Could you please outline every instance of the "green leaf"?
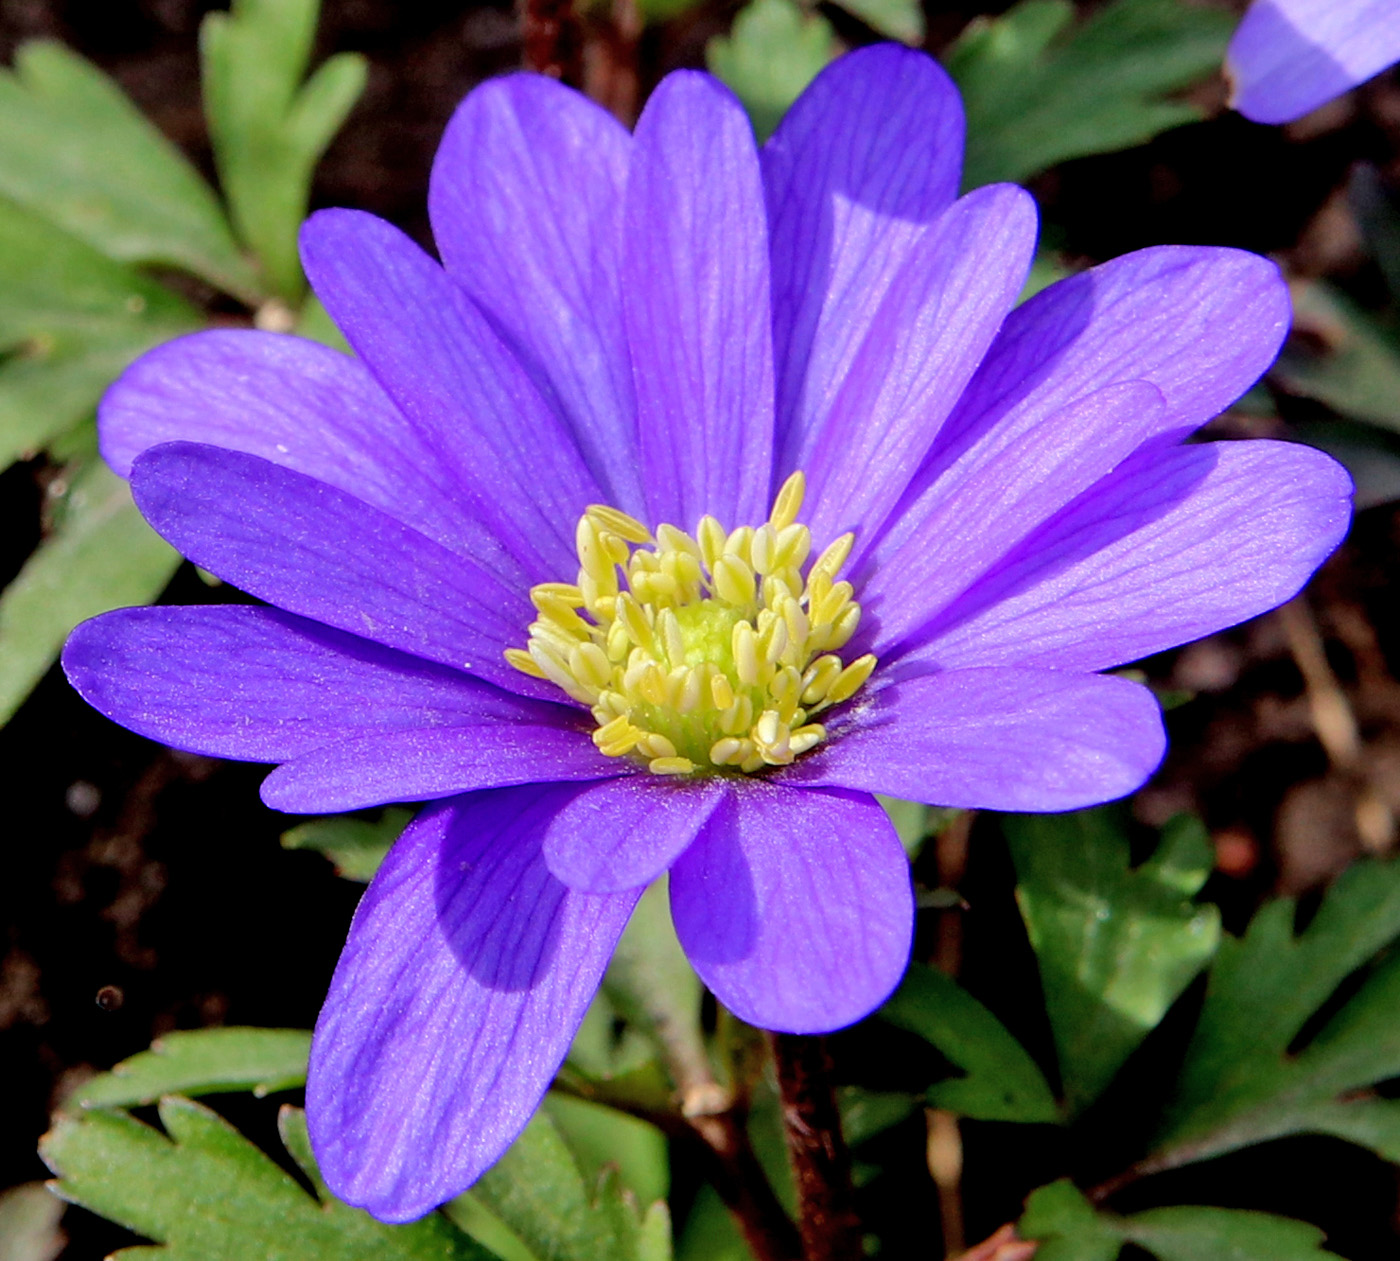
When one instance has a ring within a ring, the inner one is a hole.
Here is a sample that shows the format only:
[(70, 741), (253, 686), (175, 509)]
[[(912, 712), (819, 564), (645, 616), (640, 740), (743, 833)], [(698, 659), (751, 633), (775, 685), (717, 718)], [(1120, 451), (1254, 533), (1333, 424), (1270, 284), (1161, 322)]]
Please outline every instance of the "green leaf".
[(753, 1254), (719, 1195), (709, 1184), (702, 1186), (691, 1207), (677, 1246), (677, 1261), (754, 1261)]
[(914, 45), (922, 44), (926, 31), (923, 8), (916, 0), (836, 0), (840, 7), (860, 19), (875, 31), (890, 38)]
[(670, 1183), (668, 1146), (665, 1135), (654, 1125), (615, 1109), (553, 1090), (545, 1098), (543, 1108), (561, 1134), (588, 1182), (597, 1182), (607, 1165), (614, 1165), (623, 1186), (630, 1191), (639, 1205), (649, 1205), (668, 1196)]
[(222, 290), (249, 301), (258, 299), (257, 279), (237, 247), (216, 196), (193, 167), (100, 70), (58, 43), (40, 41), (24, 44), (16, 55), (14, 71), (0, 72), (0, 195), (21, 203), (109, 257), (124, 262), (173, 266), (196, 274)]
[(1219, 71), (1234, 22), (1231, 14), (1180, 0), (1114, 0), (1076, 27), (1070, 0), (1023, 0), (1001, 17), (974, 19), (947, 54), (947, 67), (962, 91), (968, 124), (963, 184), (969, 188), (1001, 180), (1019, 181), (1071, 158), (1132, 147), (1166, 130), (1203, 117), (1195, 106), (1169, 96)]
[(69, 632), (81, 621), (114, 608), (147, 603), (161, 592), (180, 563), (180, 557), (146, 524), (133, 504), (127, 484), (96, 460), (76, 475), (66, 494), (63, 515), (0, 598), (0, 722), (7, 721), (54, 660)]
[(1300, 282), (1292, 288), (1296, 331), (1272, 372), (1272, 379), (1290, 392), (1322, 402), (1336, 412), (1400, 433), (1400, 334), (1391, 324), (1362, 310), (1335, 287), (1319, 282)]
[(310, 1031), (236, 1026), (170, 1033), (152, 1043), (151, 1048), (119, 1063), (110, 1071), (88, 1081), (69, 1102), (85, 1108), (151, 1104), (170, 1093), (193, 1095), (249, 1089), (258, 1096), (304, 1084), (311, 1037)]
[(664, 1201), (658, 1201), (639, 1214), (635, 1197), (624, 1189), (614, 1169), (605, 1169), (593, 1183), (586, 1179), (561, 1132), (547, 1111), (540, 1111), (498, 1163), (487, 1172), (468, 1195), (491, 1211), (540, 1261), (668, 1261), (670, 1254), (670, 1224)]
[(335, 866), (337, 874), (350, 880), (366, 883), (372, 878), (390, 848), (413, 817), (413, 810), (401, 807), (386, 807), (374, 821), (348, 815), (330, 816), (309, 821), (281, 834), (281, 844), (287, 849), (312, 849), (323, 853)]
[(315, 1198), (217, 1114), (195, 1102), (172, 1095), (160, 1103), (160, 1117), (169, 1137), (120, 1111), (95, 1110), (76, 1116), (61, 1116), (41, 1145), (41, 1154), (58, 1177), (57, 1191), (65, 1198), (165, 1246), (122, 1250), (117, 1256), (165, 1261), (303, 1261), (319, 1258), (354, 1261), (488, 1261), (489, 1255), (437, 1214), (404, 1226), (387, 1226), (329, 1196), (314, 1166), (301, 1112), (284, 1108), (280, 1127), (287, 1149), (318, 1191)]
[(37, 451), (90, 416), (105, 389), (132, 360), (149, 347), (200, 326), (199, 313), (166, 289), (12, 202), (0, 199), (0, 382), (0, 469)]
[(1017, 870), (1017, 899), (1037, 958), (1068, 1104), (1076, 1112), (1096, 1098), (1148, 1032), (1155, 1028), (1177, 997), (1215, 953), (1220, 937), (1219, 912), (1213, 904), (1199, 905), (1192, 901), (1213, 868), (1213, 852), (1200, 822), (1182, 815), (1167, 824), (1155, 854), (1135, 870), (1130, 868), (1129, 844), (1118, 808), (1107, 807), (1061, 815), (1005, 816), (1003, 824)]
[(0, 1193), (0, 1261), (54, 1261), (64, 1249), (65, 1239), (58, 1225), (65, 1206), (41, 1182), (14, 1186)]
[(839, 53), (833, 30), (825, 18), (804, 12), (793, 0), (753, 0), (738, 15), (728, 36), (713, 37), (705, 48), (708, 69), (728, 85), (743, 102), (760, 142), (771, 134), (785, 112), (822, 68)]
[(1336, 1255), (1322, 1250), (1323, 1232), (1306, 1223), (1251, 1211), (1193, 1206), (1175, 1206), (1150, 1210), (1127, 1217), (1099, 1212), (1066, 1180), (1036, 1190), (1028, 1199), (1025, 1213), (1018, 1224), (1018, 1234), (1025, 1239), (1043, 1241), (1035, 1254), (1036, 1261), (1114, 1261), (1124, 1244), (1131, 1242), (1162, 1261), (1323, 1261)]
[(900, 987), (878, 1014), (884, 1019), (929, 1041), (966, 1076), (936, 1084), (929, 1090), (929, 1103), (977, 1120), (1059, 1123), (1062, 1119), (1058, 1105), (1038, 1066), (1024, 1048), (984, 1006), (940, 971), (917, 963), (912, 964)]
[(1243, 939), (1225, 938), (1211, 973), (1204, 1006), (1148, 1165), (1155, 1167), (1179, 1165), (1285, 1135), (1309, 1132), (1329, 1133), (1369, 1146), (1391, 1159), (1400, 1156), (1400, 1126), (1395, 1105), (1355, 1093), (1400, 1074), (1400, 955), (1392, 950), (1365, 972), (1360, 986), (1300, 1050), (1294, 1043), (1342, 982), (1400, 934), (1400, 863), (1362, 862), (1345, 871), (1329, 891), (1303, 934), (1294, 935), (1295, 904), (1288, 898), (1268, 903), (1255, 915)]
[(258, 256), (273, 291), (291, 302), (299, 299), (305, 287), (297, 252), (297, 232), (306, 214), (313, 169), (364, 89), (367, 63), (357, 54), (343, 53), (326, 60), (304, 85), (319, 9), (318, 0), (234, 0), (231, 11), (206, 15), (200, 31), (205, 109), (220, 176), (239, 234)]

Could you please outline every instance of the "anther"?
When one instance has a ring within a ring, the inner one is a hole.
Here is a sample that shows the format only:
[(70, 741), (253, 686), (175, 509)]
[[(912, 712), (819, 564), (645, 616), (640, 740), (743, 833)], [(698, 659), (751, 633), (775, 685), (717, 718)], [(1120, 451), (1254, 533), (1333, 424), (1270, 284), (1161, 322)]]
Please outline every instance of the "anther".
[(596, 525), (619, 536), (630, 543), (641, 544), (652, 542), (652, 536), (645, 526), (635, 518), (619, 510), (606, 505), (593, 504), (588, 506), (586, 512)]
[(793, 523), (799, 515), (805, 494), (805, 475), (800, 471), (796, 471), (787, 478), (779, 490), (775, 498), (769, 520), (775, 530), (781, 530)]

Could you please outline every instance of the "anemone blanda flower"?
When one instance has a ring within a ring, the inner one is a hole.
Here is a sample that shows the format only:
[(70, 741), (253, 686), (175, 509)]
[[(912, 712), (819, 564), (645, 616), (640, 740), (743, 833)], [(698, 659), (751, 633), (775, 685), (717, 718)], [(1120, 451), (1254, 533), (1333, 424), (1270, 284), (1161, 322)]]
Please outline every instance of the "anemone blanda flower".
[(480, 86), (458, 109), (437, 155), (429, 201), (441, 267), (385, 222), (345, 210), (314, 215), (302, 237), (307, 274), (357, 356), (254, 330), (205, 332), (153, 350), (116, 383), (100, 410), (103, 449), (153, 526), (189, 557), (267, 604), (116, 611), (79, 627), (63, 656), (69, 679), (95, 707), (137, 732), (203, 754), (277, 763), (262, 796), (283, 811), (340, 811), (396, 800), (430, 800), (365, 892), (318, 1023), (306, 1095), (314, 1146), (335, 1193), (391, 1222), (413, 1218), (468, 1186), (522, 1129), (563, 1056), (642, 888), (666, 870), (678, 936), (704, 981), (737, 1015), (772, 1030), (828, 1031), (868, 1014), (897, 983), (909, 954), (913, 906), (905, 856), (873, 792), (954, 806), (1057, 811), (1118, 797), (1142, 783), (1164, 750), (1159, 707), (1140, 685), (1098, 672), (1243, 620), (1291, 597), (1345, 532), (1350, 481), (1315, 450), (1267, 441), (1184, 445), (1181, 439), (1243, 392), (1273, 359), (1289, 321), (1286, 288), (1267, 260), (1222, 248), (1145, 249), (1058, 284), (1018, 307), (1037, 230), (1031, 197), (1008, 185), (957, 196), (963, 123), (956, 90), (928, 57), (890, 45), (848, 55), (817, 78), (761, 152), (734, 97), (698, 72), (666, 78), (631, 135), (599, 108), (550, 80), (517, 75)]
[(1231, 39), (1225, 68), (1232, 85), (1232, 105), (1253, 121), (1276, 124), (1293, 121), (1372, 77), (1400, 59), (1400, 0), (1254, 0)]

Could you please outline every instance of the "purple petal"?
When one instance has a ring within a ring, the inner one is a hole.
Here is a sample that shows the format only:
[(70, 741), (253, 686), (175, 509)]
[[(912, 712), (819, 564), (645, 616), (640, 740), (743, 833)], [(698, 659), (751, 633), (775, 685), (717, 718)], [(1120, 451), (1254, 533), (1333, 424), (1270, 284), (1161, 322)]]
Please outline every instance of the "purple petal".
[(794, 788), (769, 782), (737, 783), (695, 842), (673, 865), (670, 882), (672, 913), (678, 936), (697, 972), (722, 1003), (742, 1019), (765, 1028), (798, 1033), (830, 1031), (858, 1020), (878, 1006), (899, 982), (909, 958), (913, 919), (913, 900), (907, 860), (886, 814), (869, 795)]
[(567, 416), (594, 473), (610, 493), (606, 501), (633, 513), (645, 512), (637, 459), (631, 371), (622, 331), (620, 261), (623, 196), (632, 142), (629, 133), (604, 110), (575, 91), (537, 75), (511, 75), (479, 86), (459, 106), (438, 149), (431, 178), (429, 206), (437, 244), (450, 275), (482, 306), (562, 416)]
[(688, 846), (724, 796), (724, 782), (710, 776), (690, 782), (647, 774), (617, 779), (591, 787), (566, 804), (552, 822), (544, 840), (544, 856), (551, 872), (571, 888), (596, 893), (619, 891), (648, 884), (668, 868)]
[(533, 613), (522, 589), (503, 582), (486, 566), (451, 552), (367, 504), (328, 485), (253, 456), (191, 443), (170, 443), (144, 452), (133, 465), (132, 488), (138, 506), (150, 524), (188, 558), (246, 591), (285, 610), (493, 681), (515, 692), (553, 698), (557, 691), (512, 669), (502, 657), (505, 647), (522, 644)]
[(450, 467), (389, 399), (360, 361), (300, 338), (251, 330), (221, 329), (192, 334), (159, 346), (141, 357), (108, 389), (98, 413), (103, 456), (119, 475), (127, 476), (138, 453), (167, 441), (191, 441), (246, 452), (319, 479), (374, 505), (446, 546), (470, 554), (486, 535), (467, 510)]
[(1254, 0), (1234, 34), (1228, 50), (1226, 72), (1232, 83), (1232, 105), (1248, 118), (1261, 123), (1291, 122), (1370, 78), (1400, 59), (1400, 3), (1395, 0)]
[(960, 97), (948, 75), (928, 56), (891, 43), (854, 51), (826, 67), (792, 106), (760, 154), (769, 221), (779, 446), (788, 446), (787, 430), (804, 412), (803, 399), (829, 393), (830, 382), (815, 379), (810, 363), (818, 336), (838, 335), (849, 323), (847, 312), (868, 306), (870, 295), (883, 293), (926, 227), (952, 203), (959, 187), (964, 125)]
[(1159, 705), (1147, 688), (1117, 677), (1021, 668), (960, 669), (920, 675), (896, 665), (894, 681), (875, 691), (839, 728), (834, 726), (829, 741), (783, 774), (784, 783), (808, 783), (879, 792), (941, 806), (1022, 811), (1064, 811), (1119, 798), (1141, 786), (1159, 764), (1166, 747)]
[(954, 204), (908, 248), (902, 266), (848, 285), (838, 301), (829, 303), (813, 339), (805, 391), (788, 428), (778, 467), (806, 471), (809, 508), (804, 516), (820, 546), (850, 528), (866, 543), (905, 489), (1023, 287), (1035, 244), (1037, 212), (1027, 192), (1007, 184), (983, 188)]
[(340, 210), (319, 212), (301, 229), (302, 256), (314, 289), (367, 366), (420, 433), (434, 466), (454, 485), (465, 512), (484, 523), (521, 563), (529, 583), (566, 579), (577, 570), (573, 529), (585, 506), (606, 497), (584, 463), (570, 433), (487, 322), (443, 270), (397, 229), (369, 214)]
[(923, 660), (943, 668), (991, 665), (1031, 665), (1070, 670), (1094, 670), (1125, 663), (1237, 624), (1292, 598), (1345, 534), (1351, 515), (1351, 479), (1335, 461), (1311, 448), (1261, 440), (1194, 445), (1137, 456), (1028, 539), (991, 574), (951, 606), (928, 631), (928, 643), (904, 660)]
[(572, 893), (548, 873), (539, 846), (551, 818), (578, 789), (555, 784), (477, 793), (427, 809), (392, 849), (360, 904), (316, 1028), (307, 1082), (307, 1115), (313, 1147), (328, 1185), (336, 1195), (388, 1222), (410, 1221), (464, 1190), (503, 1153), (529, 1120), (569, 1046), (640, 891), (607, 895)]
[(1138, 382), (1108, 387), (1021, 428), (993, 427), (934, 483), (920, 527), (860, 586), (862, 603), (873, 629), (865, 638), (870, 650), (883, 654), (919, 628), (996, 564), (1049, 517), (1116, 468), (1158, 424), (1165, 404), (1161, 392), (1149, 384)]
[(702, 514), (712, 513), (727, 526), (763, 521), (769, 509), (772, 452), (773, 396), (767, 232), (758, 162), (750, 123), (738, 101), (718, 81), (698, 72), (677, 72), (667, 77), (652, 95), (637, 125), (633, 163), (627, 185), (622, 266), (625, 323), (633, 364), (648, 519), (692, 529)]
[(598, 752), (575, 712), (565, 724), (488, 716), (456, 725), (380, 732), (337, 741), (293, 758), (272, 772), (262, 785), (261, 797), (269, 807), (291, 813), (320, 813), (353, 810), (390, 801), (420, 801), (452, 796), (468, 791), (530, 783), (545, 779), (553, 781), (591, 781), (629, 774), (633, 768)]
[(563, 727), (581, 722), (577, 709), (513, 696), (463, 674), (274, 609), (242, 606), (120, 609), (85, 622), (72, 633), (63, 652), (63, 668), (76, 690), (100, 712), (131, 730), (174, 747), (207, 755), (251, 761), (281, 762), (331, 742), (367, 734), (379, 739), (396, 730), (492, 723)]

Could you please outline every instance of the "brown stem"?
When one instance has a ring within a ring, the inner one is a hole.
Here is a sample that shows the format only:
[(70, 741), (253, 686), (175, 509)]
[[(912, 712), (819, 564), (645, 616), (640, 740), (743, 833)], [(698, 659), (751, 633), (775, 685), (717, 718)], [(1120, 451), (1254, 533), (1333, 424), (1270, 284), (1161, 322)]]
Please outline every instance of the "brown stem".
[(1022, 1240), (1018, 1237), (1014, 1225), (1007, 1223), (989, 1238), (958, 1257), (956, 1261), (1029, 1261), (1038, 1249), (1037, 1242)]
[(571, 86), (581, 86), (583, 79), (583, 36), (582, 27), (571, 0), (520, 0), (523, 44), (523, 64), (525, 68), (559, 80)]
[(732, 1112), (719, 1115), (691, 1117), (688, 1122), (691, 1132), (703, 1142), (708, 1155), (709, 1179), (740, 1227), (756, 1261), (796, 1261), (803, 1256), (797, 1232), (775, 1195), (736, 1116)]
[(843, 1139), (832, 1080), (832, 1063), (822, 1038), (787, 1034), (772, 1034), (771, 1045), (782, 1102), (785, 1134), (799, 1203), (799, 1225), (804, 1261), (859, 1261), (863, 1256), (860, 1224), (854, 1208), (849, 1155)]

